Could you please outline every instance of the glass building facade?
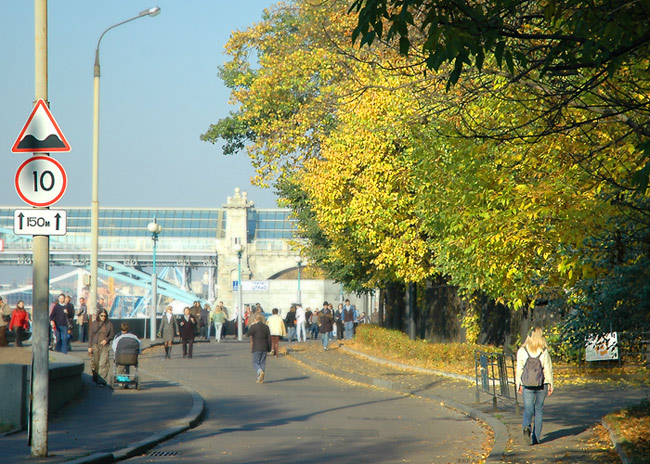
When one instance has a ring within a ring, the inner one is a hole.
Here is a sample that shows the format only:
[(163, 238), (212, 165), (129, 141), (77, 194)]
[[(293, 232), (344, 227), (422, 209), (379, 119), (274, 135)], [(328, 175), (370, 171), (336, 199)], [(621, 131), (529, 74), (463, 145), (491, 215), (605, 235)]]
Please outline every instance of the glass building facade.
[[(158, 246), (160, 250), (215, 250), (215, 239), (225, 239), (227, 215), (225, 209), (161, 208), (101, 208), (99, 212), (99, 233), (100, 249), (127, 250), (148, 250), (151, 246), (151, 236), (146, 227), (155, 218), (162, 227), (163, 231), (159, 239)], [(294, 238), (296, 223), (289, 210), (260, 210), (250, 209), (248, 213), (248, 241), (284, 241)], [(67, 235), (50, 237), (50, 249), (55, 250), (90, 250), (91, 218), (90, 208), (67, 208)], [(0, 207), (0, 234), (7, 242), (11, 242), (11, 249), (31, 249), (31, 236), (17, 236), (13, 235), (14, 211), (19, 208)]]

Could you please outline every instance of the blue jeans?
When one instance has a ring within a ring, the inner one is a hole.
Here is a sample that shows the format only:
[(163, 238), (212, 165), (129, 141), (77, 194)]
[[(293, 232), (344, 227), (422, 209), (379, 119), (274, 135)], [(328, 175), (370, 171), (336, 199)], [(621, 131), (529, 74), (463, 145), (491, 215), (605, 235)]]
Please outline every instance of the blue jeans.
[(548, 388), (548, 384), (544, 384), (544, 388), (538, 390), (523, 388), (523, 400), (524, 404), (523, 423), (523, 428), (531, 426), (531, 422), (534, 414), (534, 423), (532, 429), (532, 438), (533, 442), (538, 442), (541, 437), (543, 414), (543, 407), (544, 401), (547, 395)]
[(79, 336), (78, 342), (79, 341), (85, 343), (88, 341), (87, 338), (87, 324), (79, 324), (78, 326)]
[(326, 350), (328, 348), (330, 332), (326, 332), (321, 334), (323, 347)]
[(345, 321), (344, 324), (344, 335), (345, 339), (352, 339), (354, 335), (354, 322), (352, 321)]
[(296, 339), (296, 327), (288, 327), (287, 330), (288, 333), (287, 336), (290, 343), (293, 340), (291, 339)]
[(68, 333), (67, 326), (62, 326), (64, 327), (57, 326), (56, 330), (57, 332), (57, 337), (55, 351), (60, 352), (67, 354), (68, 352)]
[(252, 353), (252, 362), (255, 369), (257, 375), (265, 371), (266, 362), (267, 356), (267, 351), (258, 351)]

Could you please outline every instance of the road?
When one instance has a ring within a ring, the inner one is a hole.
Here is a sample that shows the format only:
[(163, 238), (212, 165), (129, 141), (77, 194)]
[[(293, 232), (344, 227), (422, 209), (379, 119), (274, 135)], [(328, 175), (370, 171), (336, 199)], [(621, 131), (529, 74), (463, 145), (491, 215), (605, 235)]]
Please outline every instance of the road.
[(488, 431), (482, 424), (432, 401), (336, 380), (297, 363), (287, 357), (269, 358), (265, 382), (261, 384), (256, 383), (248, 344), (229, 340), (218, 343), (195, 343), (194, 359), (181, 359), (179, 347), (174, 347), (171, 360), (164, 360), (160, 346), (141, 357), (143, 388), (138, 395), (147, 395), (146, 378), (157, 376), (176, 381), (199, 393), (206, 402), (206, 416), (199, 426), (178, 436), (141, 456), (130, 459), (130, 463), (163, 462), (200, 463), (210, 462), (229, 463), (365, 463), (468, 463), (477, 461), (477, 453), (488, 439)]

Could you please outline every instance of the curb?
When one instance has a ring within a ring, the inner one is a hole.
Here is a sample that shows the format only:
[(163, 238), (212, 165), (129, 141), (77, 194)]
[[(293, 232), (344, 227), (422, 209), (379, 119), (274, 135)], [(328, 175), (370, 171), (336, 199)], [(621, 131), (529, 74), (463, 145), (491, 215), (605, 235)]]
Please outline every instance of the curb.
[(601, 422), (604, 427), (608, 430), (611, 442), (614, 444), (615, 449), (620, 457), (623, 464), (631, 464), (632, 462), (625, 451), (616, 433), (612, 427), (608, 423), (604, 417)]
[[(359, 383), (378, 387), (403, 393), (424, 396), (438, 402), (445, 407), (456, 410), (467, 416), (485, 423), (491, 428), (494, 434), (494, 443), (491, 451), (485, 462), (500, 462), (506, 451), (506, 447), (509, 436), (506, 426), (499, 419), (476, 408), (433, 394), (423, 395), (419, 392), (415, 393), (397, 383), (351, 373), (331, 368), (324, 369), (322, 364), (305, 358), (295, 351), (288, 350), (287, 355), (291, 356), (318, 371), (325, 372), (329, 371), (339, 377), (345, 378)], [(416, 370), (420, 372), (435, 374), (459, 380), (475, 381), (472, 378), (465, 376), (422, 368), (418, 368), (371, 356), (340, 346), (344, 351), (364, 357), (375, 362), (405, 369)]]

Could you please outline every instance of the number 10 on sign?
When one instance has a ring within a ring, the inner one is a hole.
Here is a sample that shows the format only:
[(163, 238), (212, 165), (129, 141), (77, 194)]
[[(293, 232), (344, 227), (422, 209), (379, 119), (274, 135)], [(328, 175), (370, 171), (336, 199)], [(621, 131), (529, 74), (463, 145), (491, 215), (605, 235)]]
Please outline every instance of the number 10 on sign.
[(66, 173), (63, 167), (59, 162), (52, 158), (47, 156), (35, 156), (25, 161), (18, 169), (15, 179), (15, 185), (18, 195), (27, 203), (33, 206), (42, 207), (48, 206), (57, 202), (63, 195), (67, 187), (67, 178)]

